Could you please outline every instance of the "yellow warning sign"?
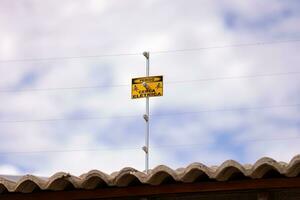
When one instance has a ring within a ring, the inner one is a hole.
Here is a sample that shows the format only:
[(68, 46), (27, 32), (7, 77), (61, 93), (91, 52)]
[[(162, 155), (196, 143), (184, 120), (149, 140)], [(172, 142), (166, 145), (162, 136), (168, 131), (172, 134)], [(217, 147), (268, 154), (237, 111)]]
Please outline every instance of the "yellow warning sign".
[(131, 98), (133, 99), (149, 97), (162, 96), (163, 96), (163, 76), (148, 76), (150, 77), (146, 77), (134, 78), (132, 79), (131, 94)]

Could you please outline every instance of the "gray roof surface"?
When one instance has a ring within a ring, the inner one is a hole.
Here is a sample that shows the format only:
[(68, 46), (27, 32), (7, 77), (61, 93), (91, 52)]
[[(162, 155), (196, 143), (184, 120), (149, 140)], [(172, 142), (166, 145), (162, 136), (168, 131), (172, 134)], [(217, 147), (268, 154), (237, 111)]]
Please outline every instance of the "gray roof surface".
[(228, 160), (219, 166), (208, 167), (200, 163), (193, 163), (184, 168), (180, 168), (175, 170), (163, 165), (158, 166), (153, 169), (147, 174), (139, 171), (133, 168), (125, 168), (109, 175), (103, 172), (96, 170), (89, 171), (89, 172), (80, 176), (76, 176), (63, 172), (59, 172), (48, 178), (43, 177), (39, 177), (32, 175), (18, 176), (0, 175), (0, 197), (2, 193), (13, 192), (30, 193), (39, 190), (46, 190), (59, 191), (69, 189), (70, 187), (76, 189), (92, 189), (104, 187), (125, 187), (137, 183), (143, 185), (158, 185), (162, 184), (166, 181), (181, 182), (188, 183), (211, 180), (218, 181), (228, 181), (237, 177), (241, 179), (245, 178), (258, 179), (262, 179), (268, 177), (295, 177), (300, 175), (300, 155), (296, 155), (289, 163), (279, 162), (267, 157), (262, 158), (252, 165), (243, 165), (233, 160)]
[(13, 175), (1, 175), (0, 173), (0, 177), (8, 180), (16, 182), (20, 180), (23, 176)]

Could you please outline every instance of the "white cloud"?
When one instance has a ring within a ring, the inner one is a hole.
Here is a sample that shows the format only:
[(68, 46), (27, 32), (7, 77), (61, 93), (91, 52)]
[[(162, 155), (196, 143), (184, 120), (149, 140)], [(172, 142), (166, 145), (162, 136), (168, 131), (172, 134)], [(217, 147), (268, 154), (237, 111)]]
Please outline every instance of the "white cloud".
[[(7, 25), (0, 32), (6, 39), (0, 50), (0, 57), (4, 59), (73, 56), (150, 51), (227, 45), (241, 42), (260, 41), (264, 38), (272, 38), (276, 33), (285, 35), (299, 30), (290, 28), (298, 23), (300, 19), (296, 16), (280, 24), (276, 24), (262, 36), (250, 30), (242, 31), (227, 28), (221, 13), (229, 7), (239, 14), (248, 17), (254, 14), (254, 21), (267, 14), (275, 13), (288, 6), (277, 2), (268, 7), (262, 2), (258, 7), (252, 2), (229, 1), (225, 4), (209, 1), (205, 3), (196, 1), (185, 2), (181, 1), (149, 1), (145, 2), (129, 0), (121, 3), (114, 1), (64, 1), (43, 2), (29, 1), (21, 6), (9, 2), (3, 3), (0, 14), (0, 25)], [(261, 142), (249, 142), (249, 140), (278, 137), (283, 131), (287, 137), (299, 135), (299, 127), (295, 125), (299, 117), (299, 109), (278, 109), (232, 112), (206, 112), (191, 116), (172, 116), (158, 117), (152, 121), (151, 144), (154, 148), (151, 159), (152, 167), (163, 163), (174, 168), (194, 162), (202, 162), (206, 164), (217, 164), (227, 159), (233, 158), (245, 162), (254, 160), (264, 155), (269, 155), (286, 161), (297, 152), (297, 141), (286, 140), (280, 144), (264, 148)], [(64, 121), (36, 123), (0, 124), (1, 141), (0, 146), (1, 151), (25, 151), (67, 149), (116, 149), (112, 151), (91, 151), (59, 153), (5, 155), (3, 161), (9, 165), (20, 167), (24, 173), (29, 172), (44, 175), (50, 175), (58, 171), (67, 171), (78, 175), (94, 168), (109, 172), (128, 166), (143, 169), (143, 152), (139, 149), (118, 151), (118, 147), (130, 147), (139, 148), (143, 145), (144, 133), (142, 117), (114, 118), (104, 118), (88, 121)], [(227, 108), (252, 107), (267, 105), (293, 104), (299, 102), (299, 80), (296, 75), (196, 82), (180, 84), (166, 84), (164, 97), (151, 99), (151, 114), (185, 112)], [(166, 82), (176, 81), (297, 71), (299, 61), (298, 46), (294, 43), (276, 45), (218, 49), (195, 52), (185, 52), (170, 54), (151, 54), (150, 69), (151, 74), (163, 74)], [(52, 118), (140, 115), (144, 114), (144, 100), (130, 100), (130, 86), (79, 90), (69, 90), (17, 93), (0, 93), (0, 120)], [(142, 55), (134, 56), (32, 62), (0, 63), (0, 88), (13, 88), (19, 85), (28, 73), (39, 71), (32, 82), (20, 86), (26, 88), (45, 88), (129, 84), (132, 77), (143, 76), (145, 72), (145, 61)], [(199, 144), (192, 147), (155, 148), (156, 145)], [(290, 145), (291, 149), (283, 148)], [(13, 16), (10, 10), (15, 11)]]
[(19, 169), (18, 170), (15, 166), (9, 165), (0, 165), (0, 174), (4, 175), (8, 174), (6, 175), (17, 175), (21, 173)]

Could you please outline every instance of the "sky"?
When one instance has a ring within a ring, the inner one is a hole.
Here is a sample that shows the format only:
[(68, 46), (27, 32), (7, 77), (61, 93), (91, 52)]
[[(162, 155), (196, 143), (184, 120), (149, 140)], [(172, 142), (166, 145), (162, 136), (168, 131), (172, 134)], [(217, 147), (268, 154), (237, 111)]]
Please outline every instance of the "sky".
[(250, 1), (228, 0), (217, 1), (207, 0), (143, 0), (44, 0), (0, 0), (0, 174), (32, 174), (46, 176), (62, 171), (77, 175), (96, 169), (109, 173), (129, 166), (144, 171), (144, 153), (142, 149), (145, 141), (145, 123), (142, 117), (145, 111), (145, 99), (132, 100), (130, 96), (131, 78), (145, 76), (145, 59), (141, 52), (150, 51), (150, 75), (164, 75), (164, 96), (150, 98), (150, 169), (162, 164), (174, 168), (185, 167), (194, 162), (199, 162), (209, 166), (218, 165), (231, 158), (243, 164), (252, 163), (265, 156), (288, 163), (300, 150), (300, 25), (300, 3), (296, 0), (256, 0)]

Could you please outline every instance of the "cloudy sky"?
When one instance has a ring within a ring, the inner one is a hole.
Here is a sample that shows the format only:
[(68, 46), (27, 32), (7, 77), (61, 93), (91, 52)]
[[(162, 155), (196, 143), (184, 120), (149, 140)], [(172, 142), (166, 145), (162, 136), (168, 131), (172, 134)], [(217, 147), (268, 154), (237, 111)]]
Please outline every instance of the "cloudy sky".
[[(144, 144), (145, 124), (142, 117), (145, 109), (145, 99), (130, 100), (130, 78), (145, 76), (145, 59), (142, 55), (142, 51), (150, 51), (150, 75), (164, 75), (164, 97), (151, 98), (150, 168), (163, 164), (173, 168), (184, 167), (193, 162), (200, 162), (207, 165), (218, 165), (231, 158), (241, 163), (252, 163), (264, 156), (287, 162), (300, 151), (300, 7), (299, 0), (259, 0), (247, 1), (233, 0), (223, 1), (201, 0), (68, 0), (0, 0), (0, 174), (32, 174), (48, 176), (62, 170), (77, 175), (96, 169), (109, 173), (128, 166), (144, 170), (144, 154), (141, 148)], [(184, 49), (188, 51), (173, 51)]]

